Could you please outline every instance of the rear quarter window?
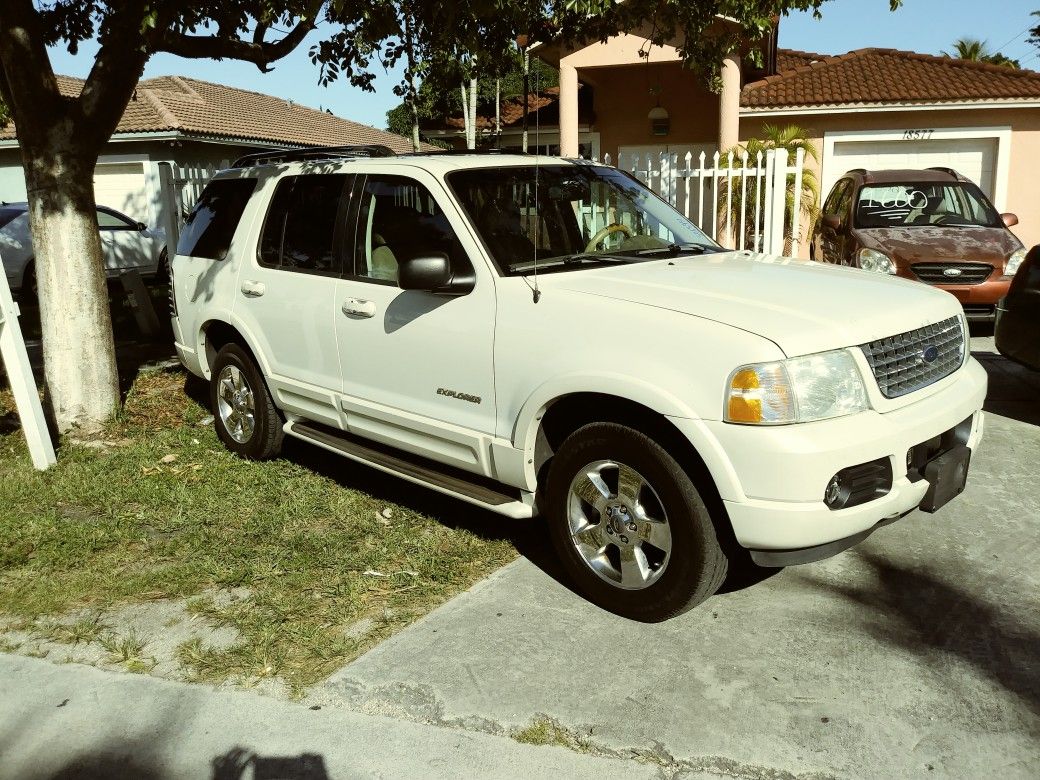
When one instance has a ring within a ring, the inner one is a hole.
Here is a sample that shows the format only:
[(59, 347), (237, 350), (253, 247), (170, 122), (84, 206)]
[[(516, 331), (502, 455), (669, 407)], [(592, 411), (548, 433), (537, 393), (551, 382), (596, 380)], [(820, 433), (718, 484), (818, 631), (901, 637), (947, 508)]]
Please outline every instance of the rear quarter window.
[(177, 254), (217, 260), (224, 260), (232, 239), (247, 204), (256, 186), (256, 179), (226, 179), (209, 182), (182, 228), (177, 247)]

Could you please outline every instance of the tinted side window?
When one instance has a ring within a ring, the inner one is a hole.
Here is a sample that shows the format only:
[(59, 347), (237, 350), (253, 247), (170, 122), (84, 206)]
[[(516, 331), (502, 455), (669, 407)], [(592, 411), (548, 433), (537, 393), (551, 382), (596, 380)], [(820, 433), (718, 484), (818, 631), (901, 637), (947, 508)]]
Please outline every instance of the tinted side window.
[(247, 203), (255, 188), (256, 179), (228, 179), (209, 182), (182, 228), (177, 247), (177, 254), (220, 260), (224, 259)]
[(850, 184), (848, 180), (840, 180), (833, 188), (824, 205), (823, 209), (823, 213), (828, 214), (833, 214), (838, 213), (838, 205)]
[(472, 268), (458, 239), (447, 218), (428, 189), (414, 180), (397, 176), (368, 176), (359, 207), (355, 253), (355, 274), (361, 278), (397, 284), (399, 261), (424, 254), (443, 253), (447, 255), (456, 274), (470, 272)]
[(97, 209), (97, 218), (100, 229), (111, 229), (136, 230), (136, 225), (128, 220), (112, 212), (100, 209)]
[(314, 174), (286, 177), (278, 182), (268, 212), (261, 237), (258, 256), (261, 264), (282, 269), (320, 273), (339, 273), (339, 238), (336, 231), (343, 226), (347, 199), (342, 197), (349, 174)]

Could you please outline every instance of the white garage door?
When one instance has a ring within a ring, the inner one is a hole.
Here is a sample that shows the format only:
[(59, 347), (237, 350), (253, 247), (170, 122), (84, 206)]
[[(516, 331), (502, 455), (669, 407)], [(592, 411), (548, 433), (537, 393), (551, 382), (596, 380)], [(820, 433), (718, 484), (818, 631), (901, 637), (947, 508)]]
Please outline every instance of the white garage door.
[(967, 138), (966, 139), (869, 141), (846, 141), (835, 139), (832, 159), (828, 165), (828, 181), (824, 181), (824, 193), (828, 192), (837, 179), (848, 170), (858, 168), (870, 170), (897, 169), (922, 169), (932, 167), (950, 167), (977, 183), (992, 200), (994, 193), (994, 177), (997, 148), (997, 138)]
[(94, 184), (95, 197), (98, 205), (107, 206), (124, 213), (136, 220), (151, 224), (151, 205), (147, 196), (146, 181), (142, 162), (134, 163), (99, 163), (95, 169)]

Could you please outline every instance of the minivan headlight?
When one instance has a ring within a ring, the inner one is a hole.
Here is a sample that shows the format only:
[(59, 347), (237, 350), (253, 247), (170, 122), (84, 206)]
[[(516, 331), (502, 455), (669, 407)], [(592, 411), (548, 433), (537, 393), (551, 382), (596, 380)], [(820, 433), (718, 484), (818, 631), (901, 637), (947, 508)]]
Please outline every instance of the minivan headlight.
[(730, 375), (724, 417), (726, 422), (744, 424), (775, 425), (822, 420), (860, 412), (869, 407), (863, 379), (854, 359), (848, 350), (839, 350), (774, 362), (741, 366)]
[(896, 266), (892, 259), (883, 253), (871, 249), (865, 248), (859, 251), (858, 255), (860, 268), (864, 270), (890, 274), (896, 274)]
[(1025, 248), (1021, 248), (1010, 255), (1006, 262), (1003, 275), (1006, 277), (1013, 277), (1026, 257), (1027, 252)]

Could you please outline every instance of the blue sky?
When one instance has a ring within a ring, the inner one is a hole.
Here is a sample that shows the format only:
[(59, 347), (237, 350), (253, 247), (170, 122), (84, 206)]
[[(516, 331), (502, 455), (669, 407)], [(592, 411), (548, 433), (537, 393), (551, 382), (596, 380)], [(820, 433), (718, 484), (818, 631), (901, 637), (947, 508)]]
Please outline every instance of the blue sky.
[[(814, 20), (811, 14), (794, 14), (781, 20), (780, 46), (821, 53), (841, 53), (857, 48), (876, 46), (939, 54), (961, 36), (985, 39), (991, 47), (1023, 62), (1023, 66), (1040, 69), (1040, 50), (1025, 42), (1034, 20), (1030, 11), (1040, 9), (1040, 0), (905, 0), (903, 7), (893, 13), (888, 10), (888, 0), (832, 0), (823, 6), (821, 20)], [(318, 71), (310, 62), (306, 51), (318, 37), (316, 32), (290, 56), (276, 64), (274, 72), (261, 74), (254, 66), (232, 61), (186, 60), (168, 55), (155, 55), (146, 68), (145, 77), (174, 74), (185, 75), (279, 96), (306, 105), (331, 109), (335, 114), (378, 127), (384, 127), (386, 111), (400, 101), (391, 90), (400, 80), (400, 72), (385, 73), (377, 64), (376, 93), (368, 93), (338, 81), (327, 88), (317, 85)], [(83, 77), (90, 69), (96, 47), (84, 44), (76, 57), (61, 49), (52, 50), (52, 60), (57, 73)]]

